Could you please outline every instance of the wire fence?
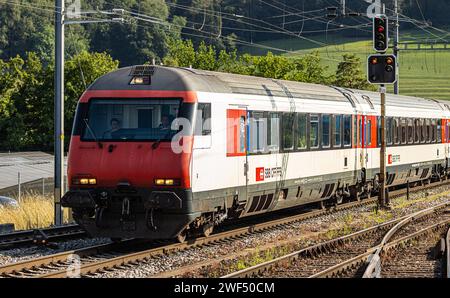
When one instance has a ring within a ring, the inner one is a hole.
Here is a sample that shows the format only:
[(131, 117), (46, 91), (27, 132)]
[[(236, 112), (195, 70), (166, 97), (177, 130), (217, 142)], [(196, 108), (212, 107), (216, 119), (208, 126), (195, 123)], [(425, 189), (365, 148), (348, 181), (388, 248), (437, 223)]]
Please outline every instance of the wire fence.
[[(17, 177), (17, 185), (11, 186), (6, 188), (0, 189), (0, 196), (2, 196), (14, 198), (20, 203), (24, 195), (30, 194), (37, 195), (42, 195), (43, 197), (48, 196), (52, 196), (54, 188), (54, 178), (52, 177), (36, 179), (36, 180), (26, 182), (22, 182), (22, 176), (21, 172), (18, 172)], [(67, 186), (67, 177), (65, 183)]]

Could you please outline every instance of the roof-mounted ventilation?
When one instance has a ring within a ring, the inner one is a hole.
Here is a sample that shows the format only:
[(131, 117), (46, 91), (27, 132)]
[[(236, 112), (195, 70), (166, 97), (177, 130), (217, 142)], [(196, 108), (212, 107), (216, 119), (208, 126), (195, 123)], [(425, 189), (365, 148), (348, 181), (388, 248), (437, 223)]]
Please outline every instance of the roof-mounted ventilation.
[(153, 75), (155, 71), (155, 67), (152, 65), (140, 65), (142, 66), (137, 66), (133, 67), (130, 73), (130, 76), (151, 76)]
[(154, 66), (150, 65), (144, 65), (140, 66), (137, 66), (133, 67), (129, 75), (133, 77), (132, 78), (129, 84), (132, 85), (151, 85), (151, 78), (155, 71), (155, 70)]

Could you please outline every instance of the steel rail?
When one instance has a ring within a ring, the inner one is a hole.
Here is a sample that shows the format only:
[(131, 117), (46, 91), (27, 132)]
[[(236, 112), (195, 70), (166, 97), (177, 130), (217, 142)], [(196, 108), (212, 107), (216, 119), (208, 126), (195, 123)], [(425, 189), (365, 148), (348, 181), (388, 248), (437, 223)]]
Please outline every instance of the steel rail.
[[(373, 254), (380, 246), (377, 246), (360, 255), (336, 265), (314, 275), (310, 276), (310, 278), (320, 278), (332, 276), (344, 271), (349, 268), (365, 263)], [(440, 222), (427, 227), (422, 229), (418, 231), (391, 242), (386, 243), (385, 250), (386, 250), (398, 247), (403, 243), (416, 239), (427, 233), (431, 231), (435, 231), (439, 229), (444, 228), (450, 223), (450, 219), (447, 219)]]
[[(302, 256), (314, 255), (315, 252), (325, 251), (328, 247), (332, 247), (357, 239), (381, 229), (385, 229), (391, 227), (397, 227), (399, 224), (408, 220), (414, 216), (415, 219), (425, 216), (431, 213), (445, 208), (450, 205), (450, 202), (446, 202), (409, 215), (404, 216), (373, 227), (368, 228), (357, 232), (308, 247), (274, 259), (230, 274), (225, 275), (221, 278), (239, 278), (256, 276), (274, 267), (275, 265), (289, 263), (296, 260)], [(365, 253), (340, 263), (325, 270), (311, 276), (312, 277), (323, 277), (357, 264), (363, 262), (374, 255), (374, 253), (379, 247), (379, 245), (370, 249)], [(391, 228), (388, 233), (389, 234), (393, 228)]]
[(119, 243), (111, 243), (96, 245), (80, 249), (67, 251), (37, 258), (36, 259), (26, 260), (1, 266), (0, 267), (0, 276), (6, 276), (13, 277), (13, 275), (18, 274), (25, 271), (32, 270), (38, 268), (42, 266), (46, 266), (56, 264), (60, 264), (66, 262), (70, 256), (76, 255), (80, 257), (85, 257), (108, 252), (112, 250), (122, 248), (127, 245), (132, 244), (134, 240), (126, 240)]
[(370, 258), (370, 261), (363, 275), (363, 278), (371, 278), (380, 277), (381, 271), (381, 254), (384, 250), (386, 245), (395, 233), (396, 233), (403, 227), (407, 224), (415, 220), (416, 219), (436, 211), (438, 207), (444, 208), (450, 205), (450, 202), (446, 202), (433, 207), (431, 207), (417, 212), (409, 216), (398, 223), (387, 233), (378, 247), (375, 251)]
[(36, 244), (46, 244), (52, 241), (59, 241), (74, 238), (81, 238), (87, 236), (87, 234), (79, 225), (75, 224), (67, 224), (69, 225), (58, 226), (39, 229), (26, 230), (20, 231), (11, 232), (11, 233), (0, 234), (0, 249), (3, 249), (13, 247), (17, 247)]

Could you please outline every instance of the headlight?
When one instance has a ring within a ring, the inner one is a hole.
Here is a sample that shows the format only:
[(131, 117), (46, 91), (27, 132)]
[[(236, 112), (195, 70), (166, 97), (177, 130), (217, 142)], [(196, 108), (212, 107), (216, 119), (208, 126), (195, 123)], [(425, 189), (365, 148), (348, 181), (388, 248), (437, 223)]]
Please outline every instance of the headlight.
[(158, 185), (165, 185), (165, 179), (155, 179), (155, 184)]
[(154, 180), (155, 185), (160, 186), (176, 186), (180, 185), (180, 179), (164, 178), (158, 178)]
[(80, 177), (76, 178), (73, 178), (72, 180), (72, 184), (75, 185), (96, 185), (97, 183), (97, 182), (96, 178), (89, 178)]

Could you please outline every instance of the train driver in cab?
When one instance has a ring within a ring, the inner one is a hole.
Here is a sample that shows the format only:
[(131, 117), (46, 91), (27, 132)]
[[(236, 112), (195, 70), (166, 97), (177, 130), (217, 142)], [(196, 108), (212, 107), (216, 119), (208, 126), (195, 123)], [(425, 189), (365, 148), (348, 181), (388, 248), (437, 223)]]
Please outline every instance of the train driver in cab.
[(170, 116), (168, 115), (162, 115), (161, 120), (161, 124), (159, 125), (159, 129), (162, 130), (167, 130), (171, 129), (171, 125)]
[(121, 129), (120, 125), (120, 121), (116, 118), (114, 118), (110, 120), (111, 129), (104, 132), (103, 137), (103, 138), (107, 139), (111, 139), (114, 138), (115, 134)]

